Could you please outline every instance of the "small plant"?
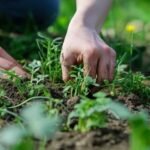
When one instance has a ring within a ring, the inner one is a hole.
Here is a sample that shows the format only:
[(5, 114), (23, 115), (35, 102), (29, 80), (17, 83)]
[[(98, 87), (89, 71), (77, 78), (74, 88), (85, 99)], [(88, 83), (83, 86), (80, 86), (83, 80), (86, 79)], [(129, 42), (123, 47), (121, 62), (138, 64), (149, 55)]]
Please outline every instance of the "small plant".
[(83, 77), (83, 69), (79, 68), (81, 67), (76, 68), (78, 67), (74, 67), (74, 71), (72, 71), (70, 75), (72, 79), (73, 80), (68, 81), (65, 86), (63, 91), (64, 93), (64, 95), (65, 97), (70, 96), (70, 97), (83, 95), (86, 96), (88, 95), (90, 90), (90, 86), (100, 86), (96, 83), (96, 79), (93, 79), (89, 76), (87, 76)]
[(112, 114), (117, 118), (123, 119), (124, 120), (128, 119), (131, 115), (131, 114), (126, 107), (125, 107), (121, 104), (113, 101), (109, 98), (107, 97), (105, 93), (99, 92), (95, 94), (94, 93), (95, 100), (84, 97), (83, 96), (81, 102), (74, 107), (74, 111), (70, 113), (68, 120), (68, 126), (69, 126), (72, 119), (77, 118), (78, 118), (78, 123), (76, 124), (74, 129), (79, 131), (84, 132), (88, 131), (92, 129), (104, 127), (106, 124), (108, 116), (107, 115), (108, 112)]
[(104, 93), (98, 93), (95, 95), (96, 99), (92, 100), (87, 98), (83, 98), (81, 102), (75, 106), (74, 111), (69, 115), (68, 122), (68, 126), (73, 118), (78, 118), (78, 123), (76, 124), (74, 129), (82, 132), (86, 132), (92, 129), (99, 128), (103, 127), (106, 123), (107, 119), (107, 112), (111, 113), (115, 117), (118, 119), (122, 119), (128, 121), (131, 129), (130, 142), (130, 150), (146, 150), (150, 149), (150, 128), (149, 121), (147, 113), (144, 112), (134, 113), (129, 112), (129, 110), (121, 104), (112, 101), (108, 98), (106, 96)]
[(44, 35), (40, 34), (39, 35), (39, 39), (37, 39), (37, 43), (40, 50), (41, 66), (41, 72), (44, 76), (46, 74), (52, 82), (59, 82), (57, 81), (61, 80), (61, 67), (59, 59), (60, 55), (61, 47), (62, 43), (62, 39), (60, 38), (58, 38), (54, 40), (53, 41)]
[(131, 145), (130, 150), (149, 150), (150, 148), (150, 123), (148, 117), (148, 115), (147, 114), (142, 112), (143, 113), (139, 113), (131, 117), (129, 121), (131, 129), (130, 144)]
[(22, 112), (21, 111), (20, 123), (18, 124), (13, 124), (8, 126), (4, 128), (0, 131), (0, 149), (3, 150), (7, 150), (11, 149), (13, 150), (17, 150), (22, 148), (26, 150), (26, 149), (30, 150), (35, 149), (35, 144), (33, 138), (33, 137), (42, 141), (40, 147), (44, 150), (46, 141), (52, 137), (59, 128), (60, 123), (60, 119), (58, 115), (52, 111), (52, 113), (46, 114), (45, 112), (44, 105), (40, 103), (33, 103), (28, 106), (29, 107), (24, 108)]
[(28, 69), (30, 70), (31, 74), (31, 78), (29, 82), (28, 81), (26, 85), (29, 90), (30, 88), (28, 95), (31, 96), (36, 96), (40, 94), (41, 93), (47, 93), (46, 96), (48, 93), (48, 92), (44, 84), (44, 82), (48, 77), (48, 75), (44, 75), (39, 73), (41, 69), (41, 61), (35, 60), (31, 63), (30, 62)]
[(108, 107), (108, 105), (107, 105), (110, 101), (110, 99), (105, 97), (107, 96), (103, 93), (100, 93), (96, 95), (95, 94), (96, 98), (97, 99), (93, 100), (87, 98), (83, 98), (80, 103), (75, 106), (75, 109), (69, 116), (68, 124), (70, 124), (71, 119), (75, 117), (79, 118), (78, 119), (78, 122), (76, 126), (75, 125), (75, 130), (80, 130), (78, 131), (85, 132), (91, 130), (91, 128), (98, 128), (104, 126), (106, 118), (106, 114), (104, 112)]
[(127, 72), (124, 72), (124, 77), (121, 79), (120, 79), (119, 83), (120, 81), (119, 85), (122, 87), (122, 91), (128, 94), (130, 93), (134, 93), (138, 95), (142, 98), (146, 98), (146, 99), (150, 98), (150, 87), (145, 84), (144, 83), (145, 79), (146, 81), (146, 77), (140, 73), (136, 72), (138, 73), (134, 73), (131, 71)]
[(130, 70), (131, 71), (126, 71), (126, 70), (128, 66), (126, 65), (119, 65), (117, 68), (116, 74), (114, 79), (111, 83), (107, 81), (105, 81), (105, 83), (104, 87), (107, 87), (109, 89), (110, 93), (112, 96), (116, 96), (118, 93), (118, 88), (120, 93), (121, 91), (124, 94), (129, 94), (133, 93), (137, 95), (141, 98), (143, 99), (147, 99), (147, 101), (150, 97), (150, 87), (144, 82), (148, 82), (149, 78), (150, 77), (145, 77), (142, 73), (138, 72), (134, 73), (134, 72)]

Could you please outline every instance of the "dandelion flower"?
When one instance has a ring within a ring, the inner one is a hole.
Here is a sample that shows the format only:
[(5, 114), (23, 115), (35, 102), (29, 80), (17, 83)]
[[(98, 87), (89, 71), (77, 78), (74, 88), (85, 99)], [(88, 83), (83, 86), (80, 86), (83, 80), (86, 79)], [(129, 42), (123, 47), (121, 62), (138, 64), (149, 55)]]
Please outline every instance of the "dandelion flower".
[(131, 24), (128, 24), (126, 27), (126, 31), (132, 33), (130, 32), (135, 32), (136, 30), (136, 26)]

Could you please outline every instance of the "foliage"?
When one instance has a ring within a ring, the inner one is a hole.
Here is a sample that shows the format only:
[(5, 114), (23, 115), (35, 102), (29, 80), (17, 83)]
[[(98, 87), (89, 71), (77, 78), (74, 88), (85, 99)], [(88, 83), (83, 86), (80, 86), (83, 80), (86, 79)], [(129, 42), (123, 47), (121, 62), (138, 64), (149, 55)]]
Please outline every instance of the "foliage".
[[(47, 96), (51, 96), (47, 87), (45, 87), (44, 83), (46, 80), (50, 80), (51, 82), (52, 83), (57, 82), (61, 80), (61, 69), (59, 61), (60, 47), (61, 43), (60, 39), (56, 39), (52, 41), (44, 35), (40, 34), (40, 38), (37, 41), (39, 49), (40, 47), (41, 54), (40, 52), (41, 60), (34, 60), (26, 66), (26, 69), (29, 71), (30, 75), (31, 73), (30, 80), (23, 80), (17, 76), (14, 72), (10, 71), (3, 71), (2, 73), (7, 75), (9, 77), (8, 80), (16, 87), (19, 92), (20, 96), (21, 94), (23, 98), (37, 96), (42, 95)], [(26, 95), (26, 97), (23, 96)]]
[(44, 142), (45, 142), (53, 136), (58, 129), (60, 124), (60, 119), (58, 115), (53, 113), (49, 114), (46, 114), (44, 111), (44, 105), (40, 103), (33, 103), (28, 106), (29, 107), (24, 108), (22, 112), (21, 113), (21, 119), (19, 124), (15, 124), (9, 125), (2, 129), (0, 133), (0, 146), (3, 150), (14, 149), (12, 150), (17, 150), (22, 147), (22, 148), (26, 149), (26, 148), (30, 150), (34, 149), (35, 145), (34, 144), (33, 137), (41, 140)]
[(109, 89), (110, 95), (114, 96), (118, 96), (120, 92), (121, 93), (124, 95), (130, 94), (133, 93), (137, 95), (143, 100), (148, 100), (150, 97), (150, 87), (148, 85), (149, 81), (149, 77), (144, 76), (141, 72), (134, 72), (131, 70), (128, 71), (128, 66), (126, 65), (118, 65), (116, 69), (116, 73), (114, 79), (111, 83), (107, 81), (104, 82), (104, 87)]
[(112, 114), (117, 118), (124, 119), (128, 121), (131, 129), (130, 144), (131, 145), (130, 149), (133, 150), (148, 150), (150, 147), (150, 128), (149, 121), (147, 113), (143, 112), (137, 113), (137, 114), (129, 112), (129, 110), (125, 107), (122, 104), (111, 101), (111, 99), (107, 98), (105, 94), (103, 93), (98, 93), (95, 95), (96, 99), (92, 100), (84, 97), (80, 103), (75, 106), (75, 110), (69, 115), (68, 124), (69, 125), (72, 119), (77, 118), (78, 118), (78, 122), (75, 126), (75, 130), (80, 130), (78, 131), (85, 132), (91, 130), (91, 129), (100, 128), (104, 126), (105, 123), (106, 125), (107, 116), (106, 112), (108, 112)]
[(78, 123), (75, 127), (75, 130), (78, 130), (82, 132), (88, 131), (92, 128), (96, 128), (101, 127), (104, 125), (105, 121), (105, 115), (104, 110), (106, 110), (107, 106), (108, 102), (109, 104), (110, 99), (106, 98), (105, 95), (106, 94), (100, 93), (99, 96), (99, 98), (94, 99), (96, 100), (91, 100), (87, 98), (82, 99), (80, 103), (75, 106), (75, 111), (72, 112), (69, 116), (68, 125), (70, 121), (70, 120), (75, 117), (78, 117)]
[(120, 80), (120, 84), (122, 88), (122, 92), (123, 91), (127, 93), (131, 93), (132, 92), (138, 95), (143, 98), (148, 98), (146, 99), (150, 98), (150, 87), (145, 84), (144, 81), (146, 81), (146, 77), (140, 73), (136, 72), (138, 73), (134, 73), (130, 71), (131, 72), (126, 73), (128, 72), (125, 73), (124, 78), (121, 82)]
[[(61, 123), (58, 113), (62, 108), (67, 110), (63, 100), (53, 98), (48, 87), (47, 87), (46, 82), (54, 84), (57, 83), (62, 83), (61, 78), (61, 69), (59, 61), (59, 57), (62, 43), (62, 38), (57, 38), (53, 40), (49, 36), (49, 32), (47, 35), (44, 33), (38, 33), (37, 44), (35, 41), (37, 35), (33, 34), (26, 34), (22, 35), (6, 33), (0, 30), (0, 45), (10, 52), (16, 58), (28, 58), (28, 60), (22, 60), (21, 63), (23, 63), (31, 75), (30, 80), (23, 80), (19, 78), (11, 71), (6, 71), (10, 78), (8, 79), (17, 90), (18, 94), (21, 95), (21, 103), (11, 106), (10, 101), (12, 101), (1, 84), (0, 87), (0, 115), (2, 120), (6, 115), (13, 116), (12, 122), (13, 123), (8, 122), (9, 125), (4, 127), (0, 132), (0, 150), (6, 150), (10, 149), (15, 150), (31, 150), (35, 149), (35, 138), (40, 142), (39, 147), (40, 150), (44, 150), (48, 139), (52, 138)], [(139, 72), (133, 72), (131, 67), (141, 64), (141, 58), (143, 52), (150, 40), (149, 37), (149, 15), (146, 10), (149, 10), (149, 0), (125, 1), (114, 0), (112, 9), (102, 31), (104, 40), (117, 51), (118, 56), (115, 77), (112, 82), (104, 81), (106, 82), (99, 87), (109, 90), (111, 96), (126, 95), (133, 93), (139, 96), (141, 100), (150, 99), (150, 86), (144, 82), (150, 79)], [(131, 134), (130, 138), (131, 150), (146, 150), (150, 149), (150, 136), (149, 115), (145, 113), (132, 113), (125, 107), (121, 104), (117, 103), (109, 98), (103, 93), (98, 93), (94, 95), (94, 100), (87, 97), (92, 87), (97, 85), (96, 80), (87, 76), (83, 78), (83, 71), (81, 68), (73, 67), (74, 71), (71, 72), (71, 78), (74, 79), (65, 84), (62, 97), (66, 98), (76, 96), (80, 96), (81, 100), (79, 104), (77, 104), (72, 112), (69, 116), (67, 123), (68, 127), (73, 118), (77, 118), (78, 121), (74, 129), (83, 132), (89, 131), (93, 129), (100, 128), (107, 125), (107, 120), (110, 113), (118, 119), (122, 119), (128, 121), (131, 129)], [(54, 26), (50, 27), (48, 31), (50, 31), (54, 37), (57, 35), (64, 37), (66, 31), (70, 20), (75, 10), (75, 0), (63, 0), (61, 8), (61, 14)], [(32, 101), (38, 101), (40, 100), (46, 100), (44, 105), (34, 103), (33, 105), (28, 102)], [(27, 104), (29, 106), (22, 111), (21, 110), (21, 115), (17, 115), (23, 105)], [(37, 55), (37, 46), (40, 50), (40, 59)], [(33, 62), (28, 62), (30, 58), (34, 58)], [(139, 28), (137, 25), (143, 25)], [(62, 124), (66, 124), (65, 120)]]
[(44, 75), (48, 75), (49, 79), (53, 82), (58, 82), (60, 80), (61, 76), (61, 68), (59, 59), (60, 53), (61, 48), (60, 48), (62, 44), (62, 40), (61, 38), (57, 38), (54, 40), (53, 41), (51, 40), (46, 36), (42, 34), (39, 34), (39, 39), (37, 39), (37, 43), (40, 50), (41, 66), (41, 73)]
[(131, 132), (130, 141), (131, 145), (130, 149), (133, 150), (146, 150), (150, 149), (150, 126), (148, 116), (147, 114), (142, 112), (137, 114), (132, 117), (131, 116), (130, 122)]
[(27, 89), (31, 89), (29, 91), (29, 96), (39, 95), (41, 93), (48, 93), (48, 91), (43, 83), (44, 83), (45, 79), (47, 79), (48, 75), (43, 74), (39, 74), (39, 72), (41, 69), (41, 61), (35, 60), (33, 60), (33, 62), (29, 64), (28, 70), (29, 69), (31, 73), (31, 78), (29, 82), (27, 82), (26, 87), (27, 85)]
[(116, 76), (115, 74), (115, 78), (112, 84), (113, 89), (114, 91), (116, 87), (120, 87), (123, 94), (124, 93), (128, 94), (132, 93), (136, 93), (135, 94), (140, 96), (142, 99), (146, 98), (144, 99), (149, 99), (150, 97), (150, 87), (145, 83), (148, 82), (149, 78), (150, 77), (145, 77), (141, 72), (137, 72), (135, 73), (132, 71), (131, 70), (127, 71), (127, 65), (120, 65), (119, 67), (118, 65)]
[(75, 69), (70, 73), (70, 77), (73, 79), (69, 81), (65, 84), (63, 92), (65, 97), (70, 96), (70, 97), (83, 95), (86, 96), (89, 94), (90, 88), (90, 87), (94, 86), (96, 87), (100, 86), (96, 83), (96, 79), (93, 79), (89, 76), (85, 76), (84, 78), (83, 73), (83, 69), (82, 69), (79, 67), (72, 67)]
[(75, 130), (80, 130), (78, 131), (85, 132), (91, 130), (91, 129), (100, 128), (104, 126), (106, 122), (107, 118), (106, 112), (110, 112), (116, 116), (118, 116), (122, 118), (123, 119), (127, 119), (130, 114), (126, 108), (122, 105), (111, 101), (111, 99), (106, 97), (107, 96), (103, 93), (99, 92), (99, 93), (94, 94), (95, 98), (94, 100), (83, 97), (80, 103), (76, 105), (74, 109), (76, 109), (71, 113), (70, 113), (68, 121), (68, 126), (73, 118), (78, 118), (78, 122), (76, 126), (75, 125)]

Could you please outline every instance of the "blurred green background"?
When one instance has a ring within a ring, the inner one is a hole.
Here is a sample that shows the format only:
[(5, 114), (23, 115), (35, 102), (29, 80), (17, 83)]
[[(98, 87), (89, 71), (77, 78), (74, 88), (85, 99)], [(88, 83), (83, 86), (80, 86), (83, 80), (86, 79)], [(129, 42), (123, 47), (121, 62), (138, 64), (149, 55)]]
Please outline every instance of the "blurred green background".
[[(119, 30), (123, 29), (127, 22), (134, 20), (140, 20), (145, 23), (147, 23), (150, 21), (149, 8), (150, 1), (148, 0), (125, 0), (127, 1), (121, 0), (113, 0), (113, 5), (107, 19), (104, 27), (111, 27), (115, 28), (117, 27), (121, 29)], [(61, 6), (60, 15), (57, 21), (53, 27), (51, 27), (51, 31), (56, 31), (54, 32), (62, 33), (66, 32), (67, 27), (69, 22), (75, 11), (75, 0), (61, 0)]]
[[(136, 68), (141, 69), (145, 68), (150, 71), (150, 67), (149, 61), (143, 68), (143, 60), (146, 60), (150, 58), (149, 50), (150, 36), (150, 16), (149, 12), (150, 0), (113, 0), (113, 5), (110, 11), (102, 30), (102, 36), (108, 44), (114, 48), (117, 52), (119, 58), (121, 58), (126, 51), (130, 51), (132, 47), (133, 53), (134, 54), (133, 59), (128, 56), (125, 58), (126, 62), (131, 61), (135, 64)], [(0, 31), (0, 45), (9, 51), (15, 58), (20, 59), (26, 59), (30, 60), (38, 58), (38, 48), (36, 42), (37, 37), (38, 39), (37, 33), (32, 33), (23, 34), (15, 37), (12, 33), (8, 33), (2, 34)], [(60, 0), (61, 3), (60, 8), (60, 12), (59, 16), (57, 20), (53, 25), (54, 26), (49, 27), (47, 31), (42, 32), (48, 34), (50, 38), (59, 37), (64, 37), (67, 30), (68, 25), (76, 9), (75, 0)], [(128, 27), (134, 28), (134, 31), (128, 31)], [(143, 55), (146, 55), (147, 58), (143, 58)]]

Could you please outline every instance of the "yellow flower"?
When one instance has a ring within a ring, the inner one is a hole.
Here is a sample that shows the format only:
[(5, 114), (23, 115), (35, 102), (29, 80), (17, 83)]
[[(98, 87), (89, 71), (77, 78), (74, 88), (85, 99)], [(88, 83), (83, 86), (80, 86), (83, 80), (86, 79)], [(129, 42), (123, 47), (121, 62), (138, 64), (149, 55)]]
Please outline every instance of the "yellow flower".
[(131, 24), (128, 24), (126, 27), (126, 31), (129, 32), (135, 32), (136, 30), (136, 26)]

